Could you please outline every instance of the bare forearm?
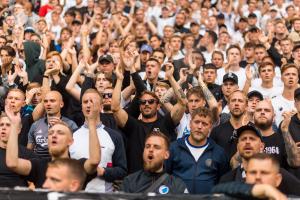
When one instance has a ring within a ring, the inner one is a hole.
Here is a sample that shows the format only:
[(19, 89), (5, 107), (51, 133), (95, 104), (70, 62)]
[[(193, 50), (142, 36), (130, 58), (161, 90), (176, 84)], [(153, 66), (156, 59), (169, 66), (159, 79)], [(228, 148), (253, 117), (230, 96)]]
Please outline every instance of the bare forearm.
[(300, 153), (298, 148), (289, 131), (285, 132), (282, 133), (282, 134), (284, 141), (287, 154), (287, 160), (290, 166), (295, 167), (299, 167), (300, 165)]
[(115, 87), (113, 91), (112, 100), (111, 106), (113, 111), (117, 111), (120, 107), (120, 103), (121, 93), (122, 82), (123, 80), (121, 79), (117, 79), (117, 81)]
[(205, 99), (206, 100), (208, 104), (210, 109), (211, 109), (218, 106), (218, 104), (215, 98), (210, 91), (207, 86), (203, 81), (199, 81), (199, 85), (201, 88), (203, 92)]
[(186, 96), (183, 91), (182, 89), (176, 81), (173, 76), (170, 79), (169, 77), (169, 81), (173, 89), (175, 95), (177, 99), (181, 104), (185, 105), (187, 102)]
[(96, 122), (89, 122), (89, 157), (91, 163), (96, 166), (100, 163), (101, 153), (101, 151), (99, 139), (97, 135), (96, 124)]
[(20, 130), (20, 125), (18, 124), (12, 124), (12, 126), (8, 141), (6, 151), (6, 163), (9, 168), (16, 168), (18, 164), (18, 134)]

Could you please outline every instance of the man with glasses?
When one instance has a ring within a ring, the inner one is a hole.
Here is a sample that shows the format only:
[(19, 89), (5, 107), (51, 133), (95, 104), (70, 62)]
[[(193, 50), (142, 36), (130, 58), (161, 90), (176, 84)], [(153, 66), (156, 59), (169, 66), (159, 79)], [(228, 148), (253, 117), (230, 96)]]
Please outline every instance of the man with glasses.
[(158, 129), (172, 139), (175, 139), (176, 137), (175, 129), (179, 122), (182, 117), (185, 110), (185, 96), (182, 90), (175, 80), (172, 75), (174, 71), (174, 67), (169, 62), (166, 67), (167, 68), (166, 75), (174, 91), (177, 98), (177, 102), (169, 113), (162, 117), (158, 114), (159, 107), (160, 109), (159, 99), (154, 92), (144, 91), (139, 98), (139, 107), (141, 114), (141, 119), (139, 120), (128, 114), (125, 110), (120, 107), (120, 98), (122, 83), (124, 76), (118, 71), (116, 71), (117, 81), (113, 92), (112, 105), (112, 110), (118, 125), (126, 136), (128, 143), (127, 156), (129, 173), (135, 172), (143, 168), (143, 159), (142, 155), (144, 147), (146, 135), (150, 133), (154, 128)]

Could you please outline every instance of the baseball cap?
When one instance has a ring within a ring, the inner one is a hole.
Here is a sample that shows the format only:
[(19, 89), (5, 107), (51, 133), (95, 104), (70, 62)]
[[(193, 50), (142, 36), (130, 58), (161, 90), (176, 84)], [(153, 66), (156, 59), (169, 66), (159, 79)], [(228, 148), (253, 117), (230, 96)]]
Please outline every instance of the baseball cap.
[(24, 29), (24, 33), (35, 33), (34, 28), (32, 27), (27, 27)]
[(254, 13), (250, 13), (248, 16), (248, 18), (257, 18), (257, 15)]
[(103, 62), (104, 61), (110, 61), (108, 62), (113, 63), (113, 59), (111, 55), (107, 54), (102, 55), (99, 59), (99, 63)]
[(250, 92), (247, 94), (248, 99), (255, 96), (256, 97), (257, 97), (262, 101), (264, 99), (262, 94), (258, 91), (256, 90), (254, 90)]
[(238, 84), (238, 79), (237, 75), (231, 72), (228, 73), (223, 76), (223, 83), (228, 80), (232, 80), (234, 83)]
[(140, 52), (142, 52), (146, 51), (150, 53), (151, 54), (152, 54), (152, 50), (153, 51), (151, 46), (147, 45), (148, 44), (143, 44), (140, 50)]
[(244, 131), (248, 130), (253, 131), (253, 133), (261, 139), (262, 142), (263, 140), (263, 138), (259, 130), (255, 127), (253, 123), (248, 123), (247, 125), (241, 126), (242, 127), (238, 128), (236, 134), (237, 132), (237, 138), (239, 138), (242, 134)]
[(300, 95), (300, 88), (297, 88), (294, 92), (294, 98), (296, 99), (297, 98), (298, 99)]

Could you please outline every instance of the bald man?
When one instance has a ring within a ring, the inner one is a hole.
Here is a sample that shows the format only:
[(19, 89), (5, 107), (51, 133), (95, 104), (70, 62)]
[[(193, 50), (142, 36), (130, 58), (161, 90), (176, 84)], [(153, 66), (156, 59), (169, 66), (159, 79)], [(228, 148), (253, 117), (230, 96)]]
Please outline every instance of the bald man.
[(265, 145), (264, 151), (268, 154), (272, 154), (279, 162), (281, 166), (281, 167), (286, 168), (287, 166), (287, 156), (284, 141), (284, 140), (281, 133), (280, 135), (277, 131), (274, 131), (273, 125), (275, 121), (274, 117), (275, 117), (274, 109), (270, 100), (264, 100), (259, 102), (256, 106), (254, 113), (254, 121), (255, 125), (260, 131), (262, 135)]
[(45, 112), (46, 112), (46, 117), (44, 117), (32, 124), (28, 134), (28, 141), (27, 148), (30, 149), (34, 149), (37, 155), (41, 156), (42, 157), (50, 157), (48, 150), (48, 129), (57, 123), (62, 121), (66, 123), (71, 129), (73, 132), (78, 129), (78, 128), (75, 122), (61, 115), (61, 110), (64, 105), (63, 98), (62, 100), (62, 95), (57, 91), (49, 91), (45, 96), (44, 100), (43, 100)]

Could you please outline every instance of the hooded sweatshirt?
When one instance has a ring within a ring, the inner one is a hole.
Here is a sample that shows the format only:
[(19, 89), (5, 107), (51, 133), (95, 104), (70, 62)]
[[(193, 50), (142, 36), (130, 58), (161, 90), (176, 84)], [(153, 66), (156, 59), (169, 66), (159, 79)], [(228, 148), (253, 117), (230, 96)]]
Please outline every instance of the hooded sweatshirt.
[(24, 44), (25, 60), (26, 66), (26, 70), (28, 74), (28, 78), (30, 82), (34, 81), (36, 78), (42, 76), (45, 70), (45, 61), (39, 58), (41, 51), (41, 46), (35, 42), (27, 41), (22, 44)]

